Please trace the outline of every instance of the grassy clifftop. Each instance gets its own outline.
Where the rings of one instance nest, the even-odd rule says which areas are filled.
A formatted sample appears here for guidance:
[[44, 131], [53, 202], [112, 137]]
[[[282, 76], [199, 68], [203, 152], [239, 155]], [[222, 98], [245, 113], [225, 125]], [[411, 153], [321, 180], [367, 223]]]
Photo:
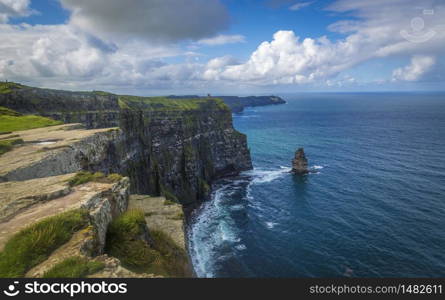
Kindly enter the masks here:
[[228, 106], [220, 99], [214, 98], [171, 99], [164, 97], [142, 97], [125, 95], [123, 96], [119, 96], [119, 104], [122, 109], [126, 109], [150, 111], [180, 111], [203, 110], [214, 110], [218, 109], [225, 110], [229, 110]]
[[23, 115], [13, 110], [0, 106], [0, 133], [19, 131], [50, 126], [57, 125], [61, 124], [61, 122], [52, 119], [34, 115]]

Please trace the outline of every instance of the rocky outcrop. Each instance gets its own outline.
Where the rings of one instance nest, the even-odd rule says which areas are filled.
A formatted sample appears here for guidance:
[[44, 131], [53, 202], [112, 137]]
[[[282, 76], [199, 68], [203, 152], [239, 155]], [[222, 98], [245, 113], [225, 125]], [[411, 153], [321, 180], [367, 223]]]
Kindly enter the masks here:
[[15, 182], [0, 183], [0, 227], [0, 250], [6, 240], [24, 228], [42, 219], [59, 214], [63, 212], [80, 208], [88, 212], [91, 227], [94, 232], [93, 239], [88, 241], [84, 238], [84, 254], [96, 255], [102, 253], [104, 248], [106, 231], [111, 220], [126, 210], [128, 205], [130, 184], [128, 178], [123, 178], [115, 183], [104, 183], [90, 182], [77, 187], [70, 187], [67, 181], [76, 174], [67, 174], [65, 175]]
[[305, 155], [304, 149], [303, 148], [299, 148], [296, 152], [294, 158], [292, 162], [292, 172], [295, 174], [305, 174], [309, 173], [308, 165], [308, 161]]
[[280, 97], [274, 96], [249, 96], [245, 97], [229, 96], [217, 96], [221, 99], [231, 108], [234, 113], [239, 113], [243, 111], [247, 107], [255, 107], [260, 106], [275, 105], [284, 104], [287, 102]]
[[[0, 156], [0, 182], [11, 181], [19, 181], [37, 178], [42, 178], [76, 172], [86, 168], [90, 164], [94, 163], [98, 164], [102, 163], [106, 163], [107, 152], [111, 145], [119, 144], [122, 138], [122, 134], [120, 130], [116, 128], [112, 129], [99, 129], [91, 130], [79, 129], [79, 125], [67, 124], [12, 133], [9, 135], [18, 137], [24, 141], [24, 143], [15, 147], [15, 149]], [[9, 134], [3, 137], [8, 138]]]
[[96, 255], [102, 253], [105, 246], [106, 236], [108, 226], [114, 218], [118, 216], [128, 209], [129, 191], [130, 183], [128, 178], [123, 178], [109, 189], [101, 192], [94, 196], [82, 202], [81, 203], [80, 207], [88, 211], [91, 224], [94, 228], [95, 232], [95, 237], [94, 246], [91, 252]]
[[[243, 111], [247, 107], [251, 107], [273, 105], [284, 104], [287, 102], [280, 97], [274, 96], [249, 96], [245, 97], [231, 96], [214, 96], [215, 98], [222, 99], [230, 108], [234, 113], [239, 113]], [[167, 96], [172, 99], [191, 98], [199, 98], [199, 96], [191, 95], [185, 96]]]

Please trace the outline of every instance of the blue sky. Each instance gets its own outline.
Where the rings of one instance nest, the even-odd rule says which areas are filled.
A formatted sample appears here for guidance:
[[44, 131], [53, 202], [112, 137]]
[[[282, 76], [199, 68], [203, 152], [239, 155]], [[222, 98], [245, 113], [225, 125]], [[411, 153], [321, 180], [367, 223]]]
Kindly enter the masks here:
[[356, 91], [443, 90], [444, 76], [443, 71], [445, 43], [445, 6], [443, 1], [425, 0], [421, 6], [415, 0], [334, 0], [330, 1], [314, 0], [146, 0], [123, 2], [119, 0], [0, 0], [0, 33], [4, 42], [0, 47], [0, 80], [8, 79], [41, 86], [74, 89], [100, 89], [141, 94], [191, 93], [260, 94], [280, 92], [322, 91]]

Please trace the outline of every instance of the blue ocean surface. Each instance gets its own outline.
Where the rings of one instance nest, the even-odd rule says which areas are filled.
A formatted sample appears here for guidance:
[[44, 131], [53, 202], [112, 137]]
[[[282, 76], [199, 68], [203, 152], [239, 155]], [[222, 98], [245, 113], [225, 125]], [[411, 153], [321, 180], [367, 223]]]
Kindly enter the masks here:
[[[359, 93], [355, 94], [303, 94], [284, 97], [288, 104], [247, 109], [243, 114], [233, 116], [236, 130], [247, 134], [255, 170], [246, 172], [235, 178], [225, 179], [214, 186], [213, 199], [196, 211], [189, 229], [189, 245], [195, 271], [199, 277], [445, 277], [445, 95], [429, 93]], [[297, 147], [304, 147], [311, 168], [317, 172], [304, 176], [296, 176], [289, 173], [292, 159]]]

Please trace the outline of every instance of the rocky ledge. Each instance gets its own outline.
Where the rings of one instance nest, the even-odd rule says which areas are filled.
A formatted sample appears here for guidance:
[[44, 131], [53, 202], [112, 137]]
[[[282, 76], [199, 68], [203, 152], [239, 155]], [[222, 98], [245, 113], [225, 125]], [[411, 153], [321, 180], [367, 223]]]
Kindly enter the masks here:
[[[107, 129], [87, 130], [80, 128], [78, 124], [68, 124], [11, 133], [1, 138], [9, 138], [14, 135], [24, 141], [10, 151], [0, 156], [0, 173], [4, 182], [0, 182], [0, 277], [66, 277], [77, 276], [121, 278], [126, 277], [151, 278], [158, 277], [189, 277], [194, 275], [185, 247], [184, 218], [182, 206], [163, 197], [130, 196], [130, 179], [116, 174], [107, 175], [82, 171], [84, 157], [87, 156], [90, 163], [102, 161], [108, 148], [120, 140], [122, 133], [116, 129]], [[144, 235], [137, 234], [131, 241], [138, 240], [137, 246], [130, 245], [135, 251], [150, 254], [136, 265], [127, 255], [114, 250], [130, 241], [114, 241], [109, 228], [113, 227], [124, 228], [123, 236], [130, 236], [135, 233], [133, 229], [127, 232], [126, 226], [136, 226]], [[76, 273], [73, 264], [84, 268], [81, 273]], [[132, 219], [133, 214], [141, 214], [143, 219]], [[125, 219], [125, 226], [120, 226], [121, 219]], [[155, 262], [151, 262], [152, 257], [157, 257]], [[143, 268], [138, 268], [140, 262]]]

